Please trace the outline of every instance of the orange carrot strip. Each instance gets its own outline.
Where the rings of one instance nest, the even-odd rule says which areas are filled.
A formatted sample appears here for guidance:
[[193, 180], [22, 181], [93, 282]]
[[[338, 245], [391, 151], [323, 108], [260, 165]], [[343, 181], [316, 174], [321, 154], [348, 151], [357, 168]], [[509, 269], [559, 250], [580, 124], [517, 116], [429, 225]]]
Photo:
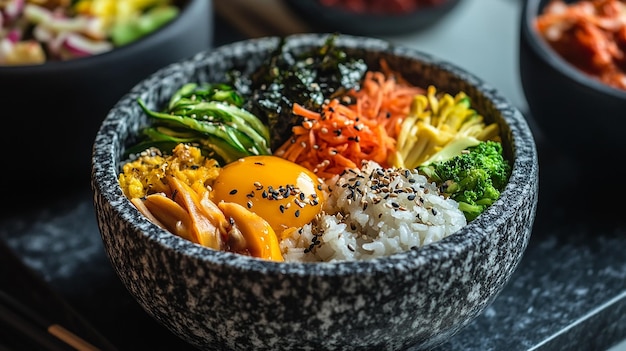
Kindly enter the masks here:
[[319, 113], [307, 109], [303, 106], [299, 104], [295, 103], [292, 109], [293, 109], [293, 113], [294, 113], [307, 119], [320, 119], [320, 117]]
[[351, 91], [351, 95], [356, 98], [357, 103], [350, 107], [361, 117], [377, 121], [377, 123], [383, 124], [389, 135], [395, 138], [399, 131], [402, 120], [408, 115], [413, 97], [417, 94], [422, 94], [426, 92], [423, 88], [410, 85], [404, 79], [394, 72], [390, 70], [386, 63], [387, 62], [381, 61], [382, 72], [369, 72], [365, 75], [361, 90], [357, 91]]
[[372, 120], [362, 119], [352, 109], [341, 104], [336, 98], [324, 105], [321, 112], [310, 111], [300, 105], [294, 104], [293, 113], [297, 112], [306, 117], [302, 126], [294, 127], [294, 132], [301, 133], [305, 129], [309, 130], [307, 134], [294, 135], [276, 150], [275, 154], [306, 167], [322, 177], [330, 176], [340, 173], [347, 168], [353, 168], [359, 166], [363, 160], [375, 159], [379, 163], [386, 165], [387, 156], [395, 150], [395, 144], [389, 142], [390, 138], [382, 127]]
[[356, 103], [347, 106], [340, 103], [339, 99], [331, 99], [318, 111], [310, 110], [299, 104], [294, 104], [292, 112], [303, 118], [302, 124], [292, 128], [293, 135], [273, 153], [299, 164], [315, 172], [319, 177], [326, 178], [341, 173], [347, 168], [360, 167], [363, 160], [373, 160], [385, 167], [389, 165], [388, 160], [395, 151], [395, 140], [404, 119], [408, 114], [415, 94], [425, 94], [425, 89], [411, 85], [389, 68], [386, 62], [381, 62], [381, 71], [377, 72], [371, 71], [366, 73], [360, 90], [353, 90], [349, 93], [355, 98]]

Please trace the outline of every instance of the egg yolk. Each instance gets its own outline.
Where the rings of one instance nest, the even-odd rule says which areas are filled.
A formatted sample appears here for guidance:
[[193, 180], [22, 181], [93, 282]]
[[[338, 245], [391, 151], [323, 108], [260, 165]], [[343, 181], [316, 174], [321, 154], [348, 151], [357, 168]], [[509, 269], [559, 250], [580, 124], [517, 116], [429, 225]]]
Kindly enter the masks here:
[[320, 180], [313, 172], [292, 162], [277, 156], [248, 156], [233, 162], [223, 167], [213, 185], [212, 198], [214, 202], [224, 201], [237, 203], [247, 208], [267, 221], [277, 234], [290, 227], [300, 227], [310, 222], [321, 210], [324, 197]]

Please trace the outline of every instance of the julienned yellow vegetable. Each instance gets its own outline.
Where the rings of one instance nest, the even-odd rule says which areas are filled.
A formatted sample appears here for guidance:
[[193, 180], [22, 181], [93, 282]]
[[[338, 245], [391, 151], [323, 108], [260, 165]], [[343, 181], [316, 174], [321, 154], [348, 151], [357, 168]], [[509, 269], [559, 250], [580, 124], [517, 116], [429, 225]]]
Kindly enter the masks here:
[[463, 145], [461, 149], [478, 143], [478, 141], [489, 140], [499, 141], [499, 126], [495, 123], [486, 125], [482, 116], [472, 109], [469, 98], [465, 93], [461, 92], [454, 96], [447, 94], [438, 95], [435, 86], [429, 86], [425, 95], [421, 94], [415, 96], [409, 114], [401, 124], [401, 129], [398, 135], [395, 154], [391, 157], [393, 166], [403, 168], [414, 168], [422, 164], [444, 147], [454, 141]]

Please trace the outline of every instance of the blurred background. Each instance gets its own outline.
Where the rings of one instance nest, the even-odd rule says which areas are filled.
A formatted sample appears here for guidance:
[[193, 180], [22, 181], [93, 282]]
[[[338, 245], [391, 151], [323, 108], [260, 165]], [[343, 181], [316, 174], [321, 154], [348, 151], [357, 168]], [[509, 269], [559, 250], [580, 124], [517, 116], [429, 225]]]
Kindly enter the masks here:
[[[582, 208], [589, 215], [580, 217], [581, 199], [575, 190], [588, 185], [585, 162], [550, 143], [530, 113], [520, 80], [519, 59], [520, 21], [524, 0], [486, 0], [432, 1], [434, 8], [418, 7], [401, 15], [373, 14], [354, 13], [364, 1], [326, 1], [353, 6], [351, 11], [321, 8], [322, 0], [203, 0], [209, 5], [202, 18], [187, 22], [202, 28], [198, 44], [183, 52], [163, 47], [145, 56], [130, 58], [135, 66], [154, 64], [139, 74], [143, 77], [171, 61], [191, 56], [194, 52], [248, 38], [316, 31], [336, 31], [385, 39], [397, 44], [411, 47], [449, 61], [479, 77], [499, 91], [524, 113], [535, 134], [540, 153], [541, 194], [535, 228], [527, 253], [509, 285], [483, 315], [438, 350], [607, 350], [626, 337], [626, 262], [623, 254], [626, 238], [622, 207], [601, 206], [598, 210]], [[15, 262], [10, 254], [3, 254], [0, 287], [9, 286], [41, 311], [73, 326], [96, 341], [103, 335], [121, 350], [163, 348], [184, 350], [189, 348], [144, 313], [121, 286], [103, 251], [94, 216], [88, 180], [89, 135], [94, 135], [97, 123], [80, 138], [82, 145], [67, 144], [61, 152], [79, 148], [82, 165], [78, 173], [54, 164], [36, 174], [13, 175], [9, 208], [0, 218], [0, 237], [19, 262]], [[16, 73], [0, 66], [0, 83], [5, 91], [12, 90], [3, 74], [14, 77]], [[13, 154], [5, 171], [15, 172], [24, 154]], [[100, 117], [119, 96], [133, 87], [134, 79], [107, 102]], [[57, 185], [40, 186], [38, 179], [54, 173]], [[102, 89], [116, 86], [114, 80], [100, 84]], [[63, 105], [73, 104], [77, 100], [66, 98], [58, 102]], [[157, 62], [169, 50], [177, 55]], [[59, 302], [52, 305], [41, 296], [53, 297]], [[51, 111], [51, 115], [62, 120], [64, 114]], [[43, 145], [44, 149], [59, 152], [53, 145]], [[181, 31], [165, 36], [171, 42]], [[1, 100], [9, 105], [12, 99], [6, 94]], [[140, 43], [122, 53], [145, 47]], [[626, 350], [624, 343], [610, 351]], [[410, 6], [407, 1], [398, 1], [399, 6]], [[23, 195], [20, 186], [32, 189]], [[601, 226], [593, 218], [604, 218]], [[9, 143], [3, 149], [14, 150]], [[22, 105], [18, 111], [29, 110]]]

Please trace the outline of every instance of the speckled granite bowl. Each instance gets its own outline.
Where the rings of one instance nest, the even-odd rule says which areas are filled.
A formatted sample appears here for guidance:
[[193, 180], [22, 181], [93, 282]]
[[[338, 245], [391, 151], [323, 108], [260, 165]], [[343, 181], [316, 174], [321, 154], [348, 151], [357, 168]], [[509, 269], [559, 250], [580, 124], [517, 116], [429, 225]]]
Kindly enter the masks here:
[[[203, 350], [374, 350], [429, 349], [445, 341], [477, 317], [499, 294], [520, 261], [528, 242], [534, 221], [538, 192], [538, 160], [533, 136], [523, 116], [493, 88], [452, 64], [406, 48], [394, 47], [381, 40], [342, 36], [336, 43], [372, 62], [384, 56], [392, 67], [399, 67], [416, 85], [434, 84], [441, 90], [467, 92], [479, 112], [501, 124], [506, 155], [515, 161], [512, 176], [500, 199], [483, 214], [456, 234], [422, 248], [370, 261], [309, 264], [271, 262], [204, 248], [161, 230], [136, 210], [123, 194], [117, 182], [122, 153], [147, 120], [136, 101], [139, 96], [154, 108], [162, 105], [181, 84], [191, 81], [214, 81], [222, 78], [225, 70], [236, 64], [254, 67], [278, 45], [278, 38], [266, 38], [236, 43], [199, 54], [192, 59], [166, 67], [140, 83], [110, 111], [95, 139], [93, 159], [92, 184], [98, 223], [106, 251], [117, 274], [145, 311], [181, 338]], [[288, 45], [294, 49], [322, 44], [326, 37], [321, 34], [305, 34], [288, 38]]]

